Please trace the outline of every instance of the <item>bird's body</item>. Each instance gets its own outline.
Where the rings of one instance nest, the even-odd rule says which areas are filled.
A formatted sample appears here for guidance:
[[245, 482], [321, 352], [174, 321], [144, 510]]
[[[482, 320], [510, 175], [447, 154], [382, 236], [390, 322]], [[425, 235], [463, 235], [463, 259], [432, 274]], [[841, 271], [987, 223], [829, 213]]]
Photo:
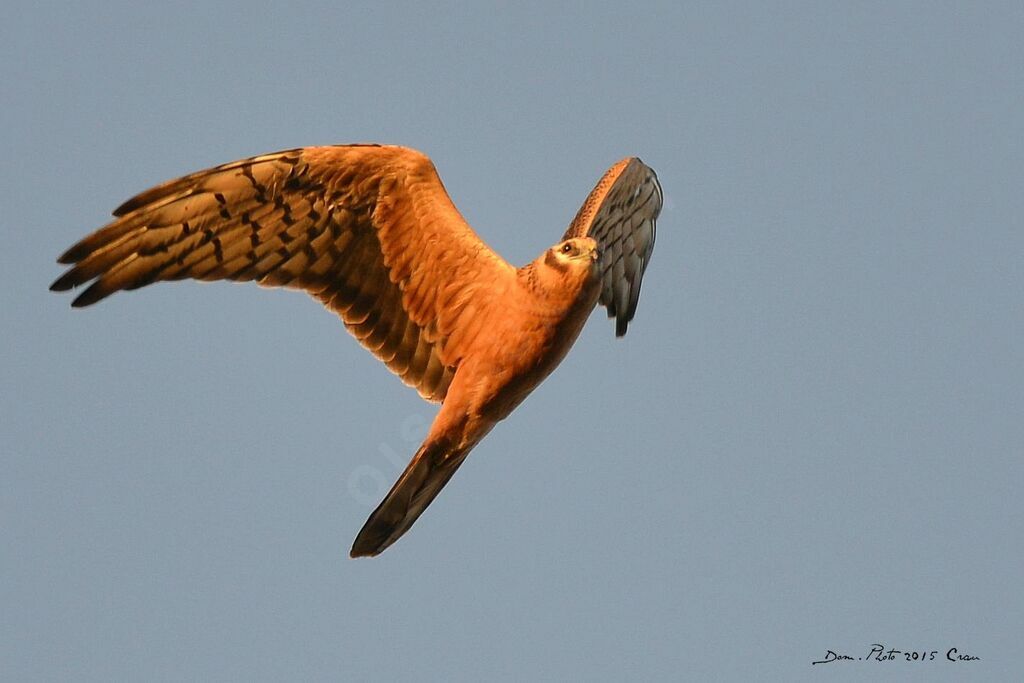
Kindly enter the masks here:
[[[473, 447], [501, 420], [506, 417], [549, 375], [571, 348], [596, 302], [600, 289], [593, 249], [581, 259], [567, 263], [564, 271], [550, 272], [550, 265], [534, 262], [519, 270], [515, 279], [510, 281], [500, 304], [482, 315], [481, 333], [473, 339], [423, 443], [404, 473], [358, 536], [352, 550], [353, 556], [380, 552], [407, 530], [438, 492]], [[536, 268], [543, 268], [548, 282], [536, 275]]]
[[457, 213], [427, 157], [407, 148], [367, 145], [303, 148], [247, 159], [186, 176], [142, 193], [115, 210], [116, 220], [69, 249], [59, 260], [74, 266], [51, 287], [62, 291], [95, 280], [73, 303], [84, 307], [120, 289], [133, 289], [162, 279], [255, 280], [264, 285], [304, 289], [339, 315], [355, 338], [426, 399], [443, 404], [413, 460], [360, 532], [352, 548], [352, 556], [377, 555], [400, 537], [441, 490], [472, 448], [559, 365], [599, 299], [616, 318], [620, 336], [634, 313], [642, 275], [653, 247], [655, 223], [662, 197], [654, 173], [634, 158], [620, 161], [601, 179], [562, 240], [522, 268], [513, 268], [485, 245]]

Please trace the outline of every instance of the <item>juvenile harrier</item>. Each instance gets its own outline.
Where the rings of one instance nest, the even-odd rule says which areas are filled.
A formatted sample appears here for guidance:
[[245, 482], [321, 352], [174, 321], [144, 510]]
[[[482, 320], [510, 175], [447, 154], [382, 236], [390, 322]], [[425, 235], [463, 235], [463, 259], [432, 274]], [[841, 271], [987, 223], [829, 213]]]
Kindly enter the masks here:
[[428, 156], [397, 146], [345, 145], [294, 149], [226, 164], [159, 185], [128, 200], [114, 211], [115, 220], [68, 249], [57, 261], [72, 266], [50, 288], [61, 292], [93, 281], [71, 304], [86, 307], [112, 294], [163, 280], [236, 280], [305, 290], [340, 316], [353, 336], [425, 399], [443, 403], [426, 437], [402, 475], [360, 531], [350, 552], [353, 557], [378, 555], [406, 532], [448, 481], [473, 447], [551, 372], [568, 351], [598, 300], [616, 320], [616, 336], [623, 336], [636, 311], [642, 276], [652, 254], [662, 195], [655, 173], [636, 158], [623, 159], [608, 170], [591, 192], [560, 242], [520, 269], [508, 264], [477, 236], [452, 204]]

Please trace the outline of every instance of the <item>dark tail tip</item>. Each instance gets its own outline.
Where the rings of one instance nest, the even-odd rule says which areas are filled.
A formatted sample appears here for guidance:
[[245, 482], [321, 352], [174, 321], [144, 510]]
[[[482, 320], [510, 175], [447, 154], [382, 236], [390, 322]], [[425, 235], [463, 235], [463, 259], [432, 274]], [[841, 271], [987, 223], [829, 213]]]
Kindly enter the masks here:
[[368, 523], [360, 532], [354, 542], [350, 552], [350, 558], [369, 557], [375, 557], [382, 552], [384, 543], [390, 535], [393, 529], [371, 529]]

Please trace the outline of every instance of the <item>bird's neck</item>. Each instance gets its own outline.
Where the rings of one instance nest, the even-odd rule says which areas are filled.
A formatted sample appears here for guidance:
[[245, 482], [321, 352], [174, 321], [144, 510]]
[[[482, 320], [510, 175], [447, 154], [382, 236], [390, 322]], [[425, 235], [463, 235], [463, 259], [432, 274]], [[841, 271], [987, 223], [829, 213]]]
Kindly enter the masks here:
[[599, 288], [599, 280], [595, 273], [580, 269], [556, 269], [538, 260], [517, 269], [517, 280], [524, 307], [548, 314], [555, 318], [561, 319], [575, 309], [584, 309], [587, 313], [595, 305]]

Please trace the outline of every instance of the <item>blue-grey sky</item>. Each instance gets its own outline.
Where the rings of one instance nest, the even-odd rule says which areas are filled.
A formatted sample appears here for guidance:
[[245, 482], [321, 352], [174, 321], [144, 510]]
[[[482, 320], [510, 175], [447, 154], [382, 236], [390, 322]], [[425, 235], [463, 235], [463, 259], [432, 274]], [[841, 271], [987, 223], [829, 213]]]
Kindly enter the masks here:
[[[0, 505], [2, 547], [0, 678], [7, 680], [1010, 680], [1022, 671], [1024, 482], [1024, 274], [1024, 11], [1019, 3], [513, 3], [471, 7], [279, 3], [274, 6], [103, 2], [9, 7], [0, 26], [3, 237]], [[513, 263], [525, 263], [557, 240], [602, 171], [622, 156], [637, 155], [658, 171], [667, 198], [637, 317], [624, 340], [598, 311], [559, 370], [483, 442], [409, 534], [376, 560], [348, 560], [351, 539], [410, 455], [434, 411], [349, 338], [339, 320], [303, 294], [230, 284], [164, 283], [78, 311], [46, 288], [60, 272], [54, 258], [133, 193], [187, 172], [253, 154], [298, 146], [362, 141], [406, 144], [431, 155], [456, 205], [486, 241]], [[811, 666], [829, 650], [863, 658], [873, 645], [938, 653], [935, 662], [843, 662]], [[951, 646], [981, 661], [945, 662]]]

